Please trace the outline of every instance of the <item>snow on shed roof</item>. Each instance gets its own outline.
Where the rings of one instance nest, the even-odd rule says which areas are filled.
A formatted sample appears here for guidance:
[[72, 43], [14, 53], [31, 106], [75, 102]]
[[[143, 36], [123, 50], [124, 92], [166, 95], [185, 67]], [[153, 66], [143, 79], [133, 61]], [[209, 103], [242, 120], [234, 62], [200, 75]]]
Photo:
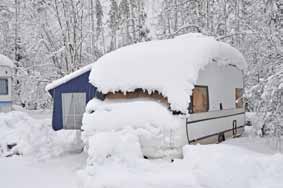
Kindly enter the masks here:
[[87, 65], [81, 68], [76, 71], [65, 76], [59, 79], [54, 81], [46, 86], [45, 89], [47, 91], [51, 90], [71, 80], [91, 70], [92, 64], [88, 64], [90, 65]]
[[14, 64], [11, 59], [8, 58], [8, 57], [1, 54], [0, 55], [0, 66], [5, 66], [13, 68], [14, 66]]
[[98, 88], [98, 90], [105, 94], [109, 92], [122, 91], [122, 92], [133, 91], [138, 88], [145, 89], [149, 91], [159, 91], [163, 96], [167, 97], [172, 109], [185, 112], [189, 104], [190, 97], [193, 87], [197, 80], [199, 71], [209, 63], [216, 62], [222, 64], [231, 64], [235, 65], [240, 69], [244, 69], [246, 65], [244, 58], [238, 50], [225, 43], [217, 41], [212, 37], [208, 37], [201, 34], [192, 33], [176, 37], [173, 39], [145, 42], [136, 44], [118, 49], [102, 57], [93, 65], [90, 77], [90, 82]]

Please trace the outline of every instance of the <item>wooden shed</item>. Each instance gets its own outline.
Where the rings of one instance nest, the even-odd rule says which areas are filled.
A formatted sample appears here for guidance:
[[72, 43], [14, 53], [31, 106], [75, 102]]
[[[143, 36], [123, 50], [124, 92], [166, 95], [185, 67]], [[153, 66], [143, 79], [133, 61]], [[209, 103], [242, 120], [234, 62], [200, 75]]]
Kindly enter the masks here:
[[54, 130], [69, 129], [80, 129], [82, 125], [82, 116], [85, 111], [85, 107], [88, 101], [96, 96], [96, 88], [89, 83], [88, 79], [92, 65], [88, 65], [74, 72], [47, 85], [46, 89], [52, 97], [53, 101], [52, 126]]

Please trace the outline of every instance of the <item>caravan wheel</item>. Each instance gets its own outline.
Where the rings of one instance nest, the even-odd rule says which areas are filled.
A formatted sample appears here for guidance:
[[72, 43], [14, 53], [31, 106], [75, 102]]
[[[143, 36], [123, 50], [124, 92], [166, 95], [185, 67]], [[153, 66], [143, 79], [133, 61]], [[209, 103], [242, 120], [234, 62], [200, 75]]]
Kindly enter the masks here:
[[222, 133], [218, 135], [218, 143], [220, 143], [224, 141], [225, 141], [225, 137], [224, 133]]

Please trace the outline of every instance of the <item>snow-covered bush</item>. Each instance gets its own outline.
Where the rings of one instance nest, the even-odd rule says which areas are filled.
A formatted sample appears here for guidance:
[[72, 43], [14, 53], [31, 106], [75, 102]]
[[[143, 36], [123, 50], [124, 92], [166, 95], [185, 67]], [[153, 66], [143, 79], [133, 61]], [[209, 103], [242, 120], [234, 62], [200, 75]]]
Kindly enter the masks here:
[[283, 65], [278, 64], [274, 70], [276, 71], [265, 79], [260, 80], [260, 83], [253, 87], [247, 92], [247, 96], [253, 104], [253, 108], [257, 113], [258, 118], [260, 121], [257, 125], [257, 129], [262, 129], [261, 134], [265, 134], [270, 135], [279, 136], [283, 134], [283, 123], [282, 125], [283, 119]]

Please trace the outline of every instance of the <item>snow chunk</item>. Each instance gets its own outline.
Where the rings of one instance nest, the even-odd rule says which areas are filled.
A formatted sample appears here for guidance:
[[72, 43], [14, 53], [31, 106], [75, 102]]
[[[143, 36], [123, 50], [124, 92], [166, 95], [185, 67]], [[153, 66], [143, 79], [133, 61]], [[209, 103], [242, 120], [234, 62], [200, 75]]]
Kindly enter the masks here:
[[170, 156], [176, 156], [180, 157], [181, 153], [182, 153], [181, 148], [186, 142], [185, 130], [185, 120], [183, 116], [179, 116], [173, 115], [168, 109], [158, 102], [149, 100], [130, 100], [114, 102], [108, 101], [107, 100], [102, 102], [96, 99], [92, 99], [87, 105], [86, 112], [83, 117], [83, 127], [86, 141], [88, 136], [95, 135], [96, 132], [103, 132], [120, 131], [129, 127], [135, 130], [135, 134], [137, 134], [141, 145], [143, 154], [148, 157], [156, 158]]
[[173, 39], [147, 42], [140, 43], [121, 48], [103, 56], [93, 65], [90, 77], [90, 81], [100, 91], [105, 94], [109, 92], [122, 91], [122, 92], [133, 91], [140, 88], [160, 92], [163, 96], [167, 97], [172, 109], [186, 113], [189, 103], [191, 91], [197, 80], [199, 71], [209, 63], [231, 64], [236, 66], [241, 69], [244, 69], [246, 65], [244, 58], [238, 50], [225, 43], [217, 41], [214, 38], [195, 33], [177, 37]]
[[134, 130], [123, 130], [125, 131], [113, 132], [101, 132], [97, 133], [89, 139], [88, 157], [88, 164], [98, 163], [101, 164], [105, 162], [107, 160], [118, 160], [123, 162], [124, 161], [132, 160], [143, 157], [140, 146], [138, 136], [132, 131]]
[[8, 58], [8, 57], [1, 54], [0, 55], [0, 66], [5, 66], [13, 68], [14, 66], [14, 64], [11, 59]]
[[90, 65], [85, 66], [78, 70], [63, 77], [59, 79], [54, 81], [46, 86], [45, 89], [47, 91], [51, 90], [71, 80], [91, 70], [92, 64], [88, 64]]

